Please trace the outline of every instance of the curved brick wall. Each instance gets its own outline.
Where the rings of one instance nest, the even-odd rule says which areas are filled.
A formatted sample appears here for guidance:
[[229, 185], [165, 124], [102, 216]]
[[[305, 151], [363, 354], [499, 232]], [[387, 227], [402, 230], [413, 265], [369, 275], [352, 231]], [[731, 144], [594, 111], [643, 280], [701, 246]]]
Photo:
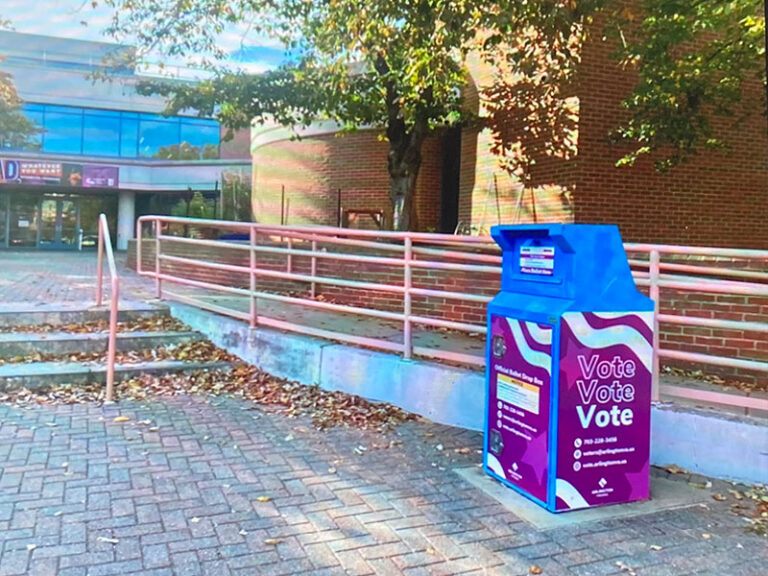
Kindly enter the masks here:
[[[281, 215], [281, 190], [284, 185], [288, 208], [287, 223], [292, 225], [311, 224], [337, 225], [337, 191], [341, 189], [343, 209], [384, 209], [388, 218], [392, 219], [387, 166], [388, 142], [379, 140], [377, 131], [362, 130], [354, 133], [313, 135], [294, 140], [284, 139], [257, 145], [252, 149], [253, 163], [253, 212], [257, 222], [279, 224]], [[423, 152], [424, 160], [420, 171], [415, 198], [415, 210], [418, 230], [436, 229], [439, 225], [442, 163], [440, 139], [436, 136], [425, 142]], [[371, 227], [372, 222], [366, 219], [356, 227]]]

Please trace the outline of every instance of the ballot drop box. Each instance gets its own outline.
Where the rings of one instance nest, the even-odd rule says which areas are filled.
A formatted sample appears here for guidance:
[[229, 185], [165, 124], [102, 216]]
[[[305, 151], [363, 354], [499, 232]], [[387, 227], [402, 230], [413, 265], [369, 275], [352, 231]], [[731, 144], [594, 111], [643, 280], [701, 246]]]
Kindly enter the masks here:
[[653, 354], [653, 301], [637, 291], [617, 227], [609, 225], [556, 225], [495, 226], [490, 232], [503, 251], [501, 291], [488, 305], [488, 318], [484, 468], [487, 473], [551, 511], [558, 512], [647, 499], [649, 495], [649, 452], [651, 389]]

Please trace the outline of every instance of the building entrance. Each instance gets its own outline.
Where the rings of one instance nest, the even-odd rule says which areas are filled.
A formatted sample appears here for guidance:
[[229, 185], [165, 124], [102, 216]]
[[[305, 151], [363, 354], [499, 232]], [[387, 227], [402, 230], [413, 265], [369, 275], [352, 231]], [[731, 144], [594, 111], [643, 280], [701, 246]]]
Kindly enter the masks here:
[[0, 248], [32, 248], [62, 250], [78, 250], [82, 243], [81, 220], [81, 197], [65, 195], [60, 196], [32, 194], [16, 194], [0, 191]]
[[64, 198], [42, 197], [39, 211], [40, 219], [38, 231], [37, 244], [38, 248], [55, 249], [80, 249], [80, 210], [78, 198]]

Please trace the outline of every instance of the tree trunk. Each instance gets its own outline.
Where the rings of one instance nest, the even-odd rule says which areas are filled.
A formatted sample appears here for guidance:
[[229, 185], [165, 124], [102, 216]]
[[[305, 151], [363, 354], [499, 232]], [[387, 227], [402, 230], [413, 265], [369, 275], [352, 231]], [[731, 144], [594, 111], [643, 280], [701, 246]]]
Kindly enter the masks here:
[[388, 158], [388, 168], [390, 179], [390, 198], [393, 210], [393, 229], [399, 231], [407, 231], [417, 227], [413, 211], [413, 196], [422, 159], [421, 150], [426, 133], [426, 126], [418, 124], [410, 129], [406, 127], [405, 123], [398, 119], [394, 122], [390, 121], [387, 131], [390, 147]]

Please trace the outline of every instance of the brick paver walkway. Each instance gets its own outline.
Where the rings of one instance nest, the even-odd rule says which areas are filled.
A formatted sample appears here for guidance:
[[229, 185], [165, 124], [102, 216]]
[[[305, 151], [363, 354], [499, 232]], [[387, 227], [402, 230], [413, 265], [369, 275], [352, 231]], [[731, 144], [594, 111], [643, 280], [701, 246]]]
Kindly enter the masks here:
[[[765, 575], [768, 562], [766, 539], [745, 532], [745, 522], [728, 511], [729, 504], [712, 500], [711, 505], [539, 532], [499, 507], [494, 501], [459, 478], [452, 469], [477, 463], [480, 435], [423, 422], [412, 422], [387, 435], [346, 429], [318, 432], [304, 419], [289, 419], [236, 399], [183, 397], [109, 407], [79, 405], [25, 409], [0, 404], [0, 575], [101, 576], [111, 574], [176, 575], [281, 574], [527, 574], [534, 563], [547, 575], [636, 574]], [[127, 423], [114, 422], [117, 414], [131, 417]], [[455, 448], [473, 448], [469, 455], [455, 453]]]
[[[744, 520], [730, 513], [731, 501], [712, 501], [707, 505], [538, 532], [456, 475], [452, 469], [478, 465], [481, 435], [424, 422], [412, 422], [387, 435], [345, 429], [317, 432], [308, 420], [287, 418], [236, 399], [180, 397], [106, 407], [91, 405], [19, 407], [0, 403], [0, 576], [41, 576], [291, 574], [527, 574], [534, 564], [546, 575], [650, 574], [659, 576], [692, 574], [765, 576], [768, 572], [768, 541], [746, 531]], [[0, 304], [19, 303], [88, 302], [92, 297], [96, 254], [0, 253]], [[123, 294], [136, 299], [152, 298], [153, 284], [123, 270]], [[711, 490], [726, 493], [728, 486], [716, 484]], [[131, 418], [125, 423], [113, 421], [118, 414]]]
[[[22, 303], [93, 303], [95, 296], [97, 261], [96, 252], [0, 251], [0, 306], [11, 303], [17, 304]], [[121, 300], [144, 300], [154, 298], [154, 280], [142, 278], [124, 266], [125, 254], [117, 254], [117, 261], [121, 283]], [[109, 291], [109, 273], [105, 265], [104, 280], [105, 294]]]

